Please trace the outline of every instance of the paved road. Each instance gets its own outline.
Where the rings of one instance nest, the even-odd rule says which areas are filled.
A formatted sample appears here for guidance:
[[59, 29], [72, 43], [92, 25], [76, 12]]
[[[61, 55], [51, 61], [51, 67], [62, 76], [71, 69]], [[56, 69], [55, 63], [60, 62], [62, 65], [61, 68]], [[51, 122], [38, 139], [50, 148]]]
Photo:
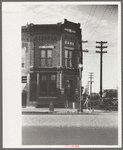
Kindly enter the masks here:
[[22, 131], [22, 144], [25, 145], [117, 145], [118, 143], [118, 116], [117, 112], [111, 112], [107, 113], [102, 113], [78, 115], [23, 115], [22, 118], [22, 126], [23, 124]]

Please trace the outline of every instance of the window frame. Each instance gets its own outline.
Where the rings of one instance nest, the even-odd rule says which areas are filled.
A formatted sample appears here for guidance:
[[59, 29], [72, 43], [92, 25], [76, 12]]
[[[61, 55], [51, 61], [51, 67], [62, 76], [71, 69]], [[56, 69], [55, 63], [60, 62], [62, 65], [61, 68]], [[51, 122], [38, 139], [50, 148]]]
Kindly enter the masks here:
[[[65, 49], [65, 67], [68, 68], [73, 68], [72, 60], [73, 56], [73, 52], [74, 51], [70, 50]], [[67, 54], [68, 56], [66, 58], [66, 52], [67, 50]], [[70, 55], [70, 51], [71, 53], [71, 58]], [[67, 66], [66, 64], [67, 61]], [[71, 66], [70, 64], [71, 61]]]
[[[56, 96], [57, 94], [57, 73], [47, 73], [49, 74], [44, 73], [39, 75], [41, 76], [40, 77], [39, 86], [40, 84], [39, 89], [40, 89], [39, 92], [40, 90], [39, 95], [42, 96]], [[50, 84], [55, 84], [56, 89], [55, 92], [56, 93], [51, 93], [50, 90]], [[44, 94], [41, 90], [41, 85], [44, 85], [45, 83], [47, 88], [46, 89], [46, 94]], [[50, 79], [51, 75], [55, 75], [55, 80], [52, 80]], [[46, 80], [44, 81], [42, 81], [42, 76], [45, 75], [46, 75]]]
[[[43, 68], [48, 67], [49, 68], [53, 66], [52, 62], [53, 62], [52, 58], [53, 60], [53, 49], [51, 48], [52, 49], [48, 48], [46, 49], [40, 49], [39, 52], [40, 50], [40, 55], [39, 60], [40, 64], [39, 67]], [[41, 57], [41, 51], [45, 51], [45, 57]], [[41, 64], [41, 60], [45, 59], [43, 60], [45, 60], [45, 65], [43, 65]], [[48, 51], [51, 51], [51, 57], [48, 57]], [[48, 60], [51, 60], [51, 63], [48, 64]], [[50, 66], [48, 65], [51, 64]]]

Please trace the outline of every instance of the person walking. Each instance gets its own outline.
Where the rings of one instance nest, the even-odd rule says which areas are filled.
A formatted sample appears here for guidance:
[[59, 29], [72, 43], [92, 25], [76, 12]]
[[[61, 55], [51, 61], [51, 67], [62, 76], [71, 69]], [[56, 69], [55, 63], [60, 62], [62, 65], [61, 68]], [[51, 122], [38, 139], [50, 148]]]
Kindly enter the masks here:
[[83, 103], [83, 107], [85, 105], [88, 112], [91, 112], [91, 103], [88, 97], [86, 97], [86, 100], [84, 104]]
[[95, 108], [94, 101], [91, 101], [91, 109], [93, 113], [94, 111], [94, 106]]

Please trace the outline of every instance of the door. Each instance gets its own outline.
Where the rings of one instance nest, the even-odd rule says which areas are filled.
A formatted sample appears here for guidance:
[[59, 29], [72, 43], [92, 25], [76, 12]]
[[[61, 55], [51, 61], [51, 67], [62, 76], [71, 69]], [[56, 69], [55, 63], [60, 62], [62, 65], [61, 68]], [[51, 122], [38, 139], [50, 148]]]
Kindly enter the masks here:
[[65, 94], [67, 98], [68, 102], [72, 102], [73, 100], [73, 81], [72, 80], [66, 79], [65, 88]]

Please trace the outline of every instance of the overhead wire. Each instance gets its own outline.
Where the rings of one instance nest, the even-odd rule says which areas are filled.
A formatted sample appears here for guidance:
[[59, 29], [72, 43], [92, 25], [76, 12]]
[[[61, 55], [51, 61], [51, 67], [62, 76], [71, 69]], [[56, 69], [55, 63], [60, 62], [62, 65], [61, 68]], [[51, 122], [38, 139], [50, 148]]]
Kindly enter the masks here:
[[92, 12], [93, 5], [92, 5], [87, 19], [85, 25], [84, 24], [83, 31], [86, 27], [87, 22], [88, 24], [88, 19], [90, 18], [91, 10]]
[[[109, 18], [113, 12], [115, 7], [116, 6], [114, 6], [109, 15], [107, 18], [108, 21], [109, 19]], [[103, 31], [104, 23], [101, 28], [101, 32], [104, 32], [104, 30], [109, 29], [111, 28], [104, 28], [104, 29]], [[96, 38], [103, 36], [101, 35]], [[98, 31], [97, 35], [99, 33]]]
[[[108, 6], [107, 6], [102, 16], [100, 21], [97, 26], [97, 27], [94, 32], [92, 36], [92, 38], [94, 34], [96, 31], [98, 27], [99, 29], [99, 25], [106, 12], [108, 8]], [[91, 54], [91, 57], [98, 57], [93, 55], [95, 54], [94, 51], [96, 51], [91, 49], [91, 52], [89, 49], [89, 54]], [[116, 47], [118, 46], [114, 45], [115, 43], [110, 43], [109, 42], [108, 47], [112, 48], [110, 47]], [[109, 53], [109, 55], [107, 57], [109, 58], [113, 56], [117, 54], [118, 53]], [[109, 18], [113, 12], [115, 7], [116, 6], [114, 6], [109, 15], [107, 19], [109, 19]], [[88, 40], [88, 45], [89, 43], [93, 44], [91, 43], [95, 42], [93, 43], [97, 42], [95, 41]], [[104, 26], [104, 23], [101, 28], [102, 30]], [[96, 46], [91, 46], [87, 45], [89, 46], [87, 47], [94, 47]], [[117, 40], [118, 39], [114, 39], [112, 42]], [[86, 28], [87, 30], [87, 28], [89, 24], [87, 24]], [[89, 57], [89, 55], [87, 55], [84, 57]], [[104, 28], [104, 30], [106, 29], [108, 28]], [[99, 37], [101, 37], [100, 35]], [[111, 54], [112, 56], [110, 56]], [[94, 14], [94, 13], [93, 12], [93, 14]], [[116, 44], [117, 44], [118, 43], [116, 43]]]
[[[97, 6], [96, 6], [91, 17], [92, 18], [97, 8]], [[87, 24], [86, 29], [90, 24], [91, 20], [88, 25]]]
[[98, 28], [99, 25], [102, 20], [102, 19], [104, 16], [108, 7], [108, 5], [105, 9], [105, 10], [99, 22], [98, 23], [98, 24], [93, 33], [90, 39], [92, 39], [92, 37], [93, 37], [95, 33]]
[[[91, 18], [92, 18], [97, 8], [97, 7], [96, 5], [92, 15], [91, 14]], [[91, 21], [90, 20], [92, 19], [90, 19], [88, 24], [87, 25], [85, 29], [89, 26]], [[86, 34], [86, 29], [85, 32]], [[84, 32], [84, 29], [83, 30]], [[84, 34], [83, 35], [84, 37]]]

